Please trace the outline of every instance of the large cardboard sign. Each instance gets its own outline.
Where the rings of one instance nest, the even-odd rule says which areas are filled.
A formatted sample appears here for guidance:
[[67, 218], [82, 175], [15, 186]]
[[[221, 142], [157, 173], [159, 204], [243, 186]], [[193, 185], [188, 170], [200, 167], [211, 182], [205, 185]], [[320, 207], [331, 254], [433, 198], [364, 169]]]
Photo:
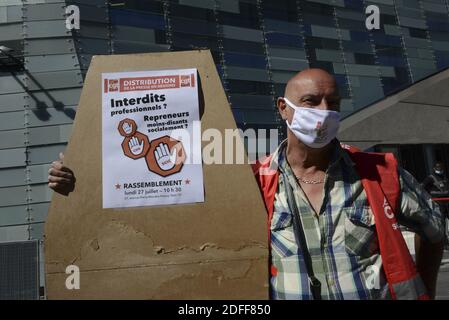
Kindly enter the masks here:
[[193, 134], [194, 129], [200, 131], [197, 69], [170, 69], [133, 72], [102, 73], [102, 130], [103, 208], [114, 208], [167, 205], [204, 202], [204, 190], [201, 157], [201, 134]]
[[[102, 112], [103, 74], [112, 73], [183, 69], [197, 69], [199, 106], [201, 122], [201, 132], [213, 128], [224, 134], [225, 129], [235, 129], [236, 125], [212, 58], [209, 51], [180, 52], [128, 55], [94, 56], [86, 78], [70, 141], [65, 153], [65, 162], [75, 172], [77, 179], [75, 191], [68, 197], [54, 194], [45, 228], [45, 251], [47, 295], [50, 299], [268, 299], [267, 240], [266, 211], [258, 188], [249, 165], [203, 164], [204, 202], [185, 204], [103, 209], [102, 124]], [[126, 117], [114, 127], [121, 158], [134, 164], [139, 163], [148, 173], [158, 175], [152, 161], [148, 167], [145, 158], [134, 159], [132, 150], [144, 141], [143, 150], [137, 156], [154, 152], [171, 155], [175, 146], [169, 144], [158, 152], [154, 147], [166, 142], [162, 137], [146, 133], [133, 118]], [[77, 267], [80, 271], [79, 290], [66, 288], [66, 280]], [[202, 139], [203, 152], [208, 142]]]

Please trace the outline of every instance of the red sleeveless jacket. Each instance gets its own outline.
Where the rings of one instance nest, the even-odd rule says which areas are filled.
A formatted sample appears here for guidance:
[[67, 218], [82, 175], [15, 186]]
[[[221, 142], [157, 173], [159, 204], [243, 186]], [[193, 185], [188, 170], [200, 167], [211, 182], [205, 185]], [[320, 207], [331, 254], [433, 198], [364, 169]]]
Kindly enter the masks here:
[[[383, 267], [392, 298], [397, 299], [411, 299], [428, 300], [429, 298], [408, 249], [396, 219], [395, 211], [399, 209], [399, 203], [400, 187], [396, 160], [393, 154], [372, 153], [362, 152], [353, 147], [342, 144], [342, 148], [346, 150], [355, 164], [360, 177], [375, 219], [380, 251]], [[279, 171], [275, 168], [270, 168], [272, 156], [253, 166], [253, 170], [260, 188], [268, 214], [268, 227], [270, 239], [270, 228], [274, 207], [274, 200], [278, 185]], [[272, 275], [276, 274], [275, 267], [270, 265], [270, 271]]]

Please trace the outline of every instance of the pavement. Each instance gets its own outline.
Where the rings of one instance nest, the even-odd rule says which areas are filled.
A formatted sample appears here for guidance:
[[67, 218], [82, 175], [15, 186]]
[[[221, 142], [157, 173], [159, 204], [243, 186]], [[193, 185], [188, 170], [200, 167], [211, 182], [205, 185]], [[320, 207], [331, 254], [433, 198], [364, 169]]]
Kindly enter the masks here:
[[439, 300], [449, 300], [449, 250], [445, 250], [444, 252], [439, 274], [437, 282], [437, 288], [436, 299]]

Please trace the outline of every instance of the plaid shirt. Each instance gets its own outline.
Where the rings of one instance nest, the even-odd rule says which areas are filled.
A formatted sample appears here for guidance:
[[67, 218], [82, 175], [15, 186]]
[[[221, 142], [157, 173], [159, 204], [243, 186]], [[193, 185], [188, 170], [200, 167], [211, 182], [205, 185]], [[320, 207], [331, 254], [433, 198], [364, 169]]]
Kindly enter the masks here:
[[[307, 272], [301, 250], [298, 246], [292, 226], [292, 215], [288, 205], [285, 184], [291, 185], [303, 226], [312, 262], [315, 275], [321, 282], [322, 300], [345, 299], [387, 299], [391, 298], [383, 270], [373, 213], [367, 202], [367, 198], [360, 179], [348, 154], [340, 146], [339, 141], [333, 140], [334, 149], [324, 182], [324, 198], [321, 210], [317, 216], [310, 206], [285, 157], [286, 141], [283, 142], [275, 153], [272, 161], [276, 161], [280, 171], [277, 191], [275, 197], [273, 217], [271, 223], [271, 253], [272, 263], [277, 269], [277, 275], [270, 278], [272, 298], [277, 299], [295, 299], [308, 300], [313, 299], [309, 288]], [[398, 168], [401, 188], [400, 201], [400, 210], [397, 214], [398, 223], [409, 228], [431, 242], [441, 241], [443, 236], [442, 218], [438, 208], [414, 178], [404, 169]]]

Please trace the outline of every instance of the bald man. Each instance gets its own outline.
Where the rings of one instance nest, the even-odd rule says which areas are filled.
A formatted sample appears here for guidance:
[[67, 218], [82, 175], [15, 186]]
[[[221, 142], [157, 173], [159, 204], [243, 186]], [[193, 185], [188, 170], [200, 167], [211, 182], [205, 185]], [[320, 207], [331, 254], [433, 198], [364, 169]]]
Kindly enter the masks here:
[[[396, 218], [399, 224], [409, 227], [419, 235], [416, 269], [420, 275], [408, 278], [404, 276], [400, 284], [389, 283], [384, 271], [378, 236], [385, 231], [383, 225], [377, 225], [360, 177], [350, 156], [341, 146], [336, 137], [338, 131], [340, 98], [335, 79], [323, 69], [308, 69], [295, 75], [287, 84], [284, 96], [277, 99], [277, 107], [288, 128], [287, 138], [269, 158], [262, 167], [265, 171], [255, 171], [269, 215], [271, 251], [271, 297], [275, 299], [415, 299], [427, 296], [434, 297], [437, 274], [441, 260], [443, 232], [441, 214], [427, 194], [410, 174], [401, 168], [397, 168], [400, 187], [400, 203]], [[400, 246], [400, 241], [390, 238], [384, 251]], [[399, 265], [392, 266], [400, 272], [410, 267]], [[276, 174], [265, 173], [268, 168], [277, 170]], [[405, 253], [413, 263], [404, 243]], [[408, 260], [401, 256], [396, 261]]]
[[[270, 291], [272, 299], [327, 299], [365, 299], [418, 298], [426, 288], [430, 297], [434, 297], [436, 280], [442, 253], [441, 242], [443, 235], [440, 213], [410, 174], [398, 167], [400, 187], [400, 210], [397, 214], [398, 223], [409, 227], [422, 236], [420, 250], [417, 254], [417, 268], [421, 276], [411, 280], [414, 292], [404, 290], [392, 293], [383, 271], [375, 221], [360, 179], [348, 154], [342, 149], [336, 137], [338, 131], [340, 98], [334, 78], [324, 70], [309, 69], [296, 74], [288, 83], [283, 97], [278, 98], [277, 105], [281, 116], [288, 126], [287, 138], [269, 158], [265, 165], [276, 170], [273, 195], [267, 195], [260, 179], [259, 169], [255, 170], [270, 218]], [[72, 171], [64, 166], [62, 160], [53, 163], [49, 173], [49, 186], [59, 193], [67, 194], [74, 189], [74, 176]]]

